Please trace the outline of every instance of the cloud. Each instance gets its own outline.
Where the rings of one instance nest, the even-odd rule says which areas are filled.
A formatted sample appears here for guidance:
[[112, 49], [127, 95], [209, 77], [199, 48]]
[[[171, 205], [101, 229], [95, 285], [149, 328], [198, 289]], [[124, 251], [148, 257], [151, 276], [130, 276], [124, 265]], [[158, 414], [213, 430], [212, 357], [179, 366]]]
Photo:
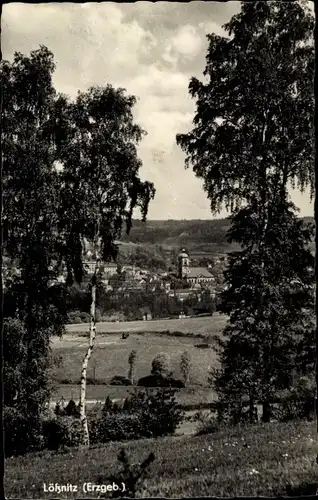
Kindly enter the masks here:
[[[191, 75], [202, 79], [207, 47], [206, 34], [213, 32], [220, 35], [226, 35], [222, 27], [240, 8], [239, 2], [196, 2], [185, 4], [174, 2], [142, 2], [118, 4], [108, 2], [79, 4], [66, 3], [34, 4], [12, 3], [3, 5], [2, 24], [2, 49], [4, 58], [11, 59], [15, 50], [26, 54], [38, 48], [40, 44], [46, 45], [54, 54], [57, 67], [54, 76], [54, 83], [57, 89], [74, 97], [78, 89], [85, 91], [89, 86], [110, 84], [127, 89], [127, 93], [135, 95], [139, 98], [134, 110], [134, 119], [149, 133], [139, 145], [139, 153], [143, 163], [141, 178], [154, 181], [157, 191], [156, 198], [150, 206], [149, 218], [211, 218], [208, 200], [202, 188], [202, 181], [196, 178], [191, 169], [184, 170], [185, 155], [176, 144], [175, 135], [187, 131], [191, 128], [196, 105], [187, 92]], [[303, 209], [302, 214], [312, 213], [308, 195], [301, 196], [297, 191], [296, 203]]]
[[176, 64], [180, 57], [191, 59], [197, 56], [201, 48], [203, 43], [201, 37], [197, 32], [195, 27], [190, 25], [187, 25], [180, 27], [176, 34], [169, 39], [164, 49], [162, 57], [165, 61], [169, 63]]

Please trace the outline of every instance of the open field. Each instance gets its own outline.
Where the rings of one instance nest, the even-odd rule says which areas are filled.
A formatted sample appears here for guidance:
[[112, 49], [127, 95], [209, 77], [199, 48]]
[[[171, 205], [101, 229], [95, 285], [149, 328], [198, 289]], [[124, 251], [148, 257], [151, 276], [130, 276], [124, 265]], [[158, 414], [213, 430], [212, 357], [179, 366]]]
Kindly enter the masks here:
[[[212, 348], [204, 349], [195, 347], [203, 342], [203, 339], [190, 336], [174, 336], [172, 332], [177, 331], [187, 334], [191, 333], [205, 335], [213, 335], [221, 332], [226, 320], [223, 316], [216, 315], [212, 317], [196, 318], [190, 318], [182, 320], [175, 320], [147, 321], [119, 323], [98, 323], [97, 328], [97, 334], [95, 346], [90, 361], [88, 371], [88, 377], [108, 383], [111, 378], [117, 375], [127, 376], [129, 367], [128, 362], [129, 354], [134, 348], [137, 352], [136, 373], [136, 380], [150, 374], [152, 361], [157, 354], [164, 352], [169, 355], [174, 376], [180, 378], [179, 366], [181, 354], [185, 351], [189, 352], [191, 359], [191, 384], [206, 386], [209, 367], [216, 365], [216, 354]], [[53, 348], [56, 354], [61, 357], [61, 364], [55, 371], [56, 379], [60, 384], [64, 380], [75, 381], [79, 380], [81, 365], [87, 346], [87, 339], [83, 334], [89, 326], [83, 325], [67, 325], [68, 333], [61, 339], [53, 338]], [[129, 339], [123, 340], [120, 333], [116, 333], [115, 328], [120, 332], [130, 331]], [[93, 395], [90, 399], [98, 399]], [[167, 332], [168, 329], [170, 334], [157, 332]]]
[[[43, 493], [43, 483], [73, 484], [78, 486], [78, 493], [60, 493], [58, 498], [84, 498], [82, 484], [87, 481], [97, 484], [109, 484], [108, 477], [121, 469], [116, 458], [121, 447], [126, 449], [133, 463], [142, 461], [152, 450], [155, 455], [155, 461], [150, 470], [149, 476], [138, 490], [137, 497], [157, 497], [228, 496], [286, 496], [315, 495], [317, 488], [317, 466], [315, 461], [318, 448], [315, 423], [294, 422], [286, 424], [273, 423], [238, 429], [230, 429], [219, 433], [201, 436], [179, 436], [109, 444], [86, 450], [73, 449], [66, 453], [42, 452], [6, 460], [5, 483], [6, 498], [56, 498], [56, 493]], [[89, 493], [90, 498], [98, 497], [99, 493]]]
[[[191, 384], [207, 385], [208, 368], [216, 364], [216, 354], [212, 348], [205, 349], [194, 347], [198, 344], [202, 343], [202, 339], [169, 336], [147, 333], [143, 335], [131, 334], [128, 339], [123, 341], [120, 335], [103, 335], [103, 343], [97, 343], [92, 353], [88, 370], [88, 377], [93, 378], [95, 373], [96, 380], [102, 380], [108, 383], [111, 378], [117, 375], [127, 376], [129, 367], [128, 362], [129, 354], [134, 348], [137, 352], [136, 371], [136, 380], [150, 374], [152, 361], [157, 354], [164, 352], [169, 355], [173, 372], [175, 377], [180, 378], [179, 362], [183, 351], [188, 351], [191, 358]], [[81, 364], [86, 351], [87, 339], [81, 337], [81, 343], [67, 347], [56, 349], [56, 354], [62, 357], [62, 363], [55, 371], [56, 378], [60, 383], [64, 380], [78, 381], [80, 377]]]
[[[133, 387], [101, 385], [87, 385], [87, 401], [99, 401], [104, 402], [104, 401], [108, 395], [113, 400], [123, 400], [133, 392]], [[216, 399], [215, 395], [211, 388], [203, 387], [193, 387], [177, 390], [176, 397], [177, 401], [184, 406], [190, 405], [209, 404], [215, 401]], [[77, 402], [79, 399], [80, 385], [59, 385], [56, 390], [53, 396], [53, 401], [58, 401], [63, 397], [67, 402], [71, 399]]]
[[[134, 348], [137, 352], [136, 371], [136, 380], [150, 374], [152, 361], [157, 354], [164, 352], [169, 355], [173, 372], [175, 377], [180, 378], [179, 362], [183, 351], [188, 351], [191, 358], [191, 384], [207, 385], [208, 368], [216, 364], [216, 354], [212, 348], [204, 349], [195, 346], [202, 343], [202, 339], [167, 336], [163, 336], [159, 334], [146, 334], [142, 335], [132, 334], [128, 339], [123, 341], [120, 336], [103, 336], [105, 343], [98, 343], [93, 350], [88, 369], [88, 377], [94, 377], [98, 380], [102, 380], [107, 384], [114, 375], [127, 376], [129, 367], [128, 362], [129, 354]], [[64, 380], [79, 381], [82, 360], [86, 351], [87, 340], [82, 338], [81, 344], [57, 349], [55, 353], [62, 357], [62, 363], [55, 371], [56, 378], [60, 383]]]
[[[204, 334], [213, 334], [219, 332], [224, 327], [226, 320], [226, 316], [216, 313], [212, 316], [194, 318], [174, 319], [166, 319], [146, 321], [137, 321], [121, 322], [117, 323], [113, 322], [103, 322], [97, 323], [96, 328], [97, 333], [130, 332], [128, 333], [139, 332], [159, 332], [169, 330], [171, 334], [176, 331], [185, 333]], [[89, 331], [89, 324], [71, 324], [66, 327], [67, 333], [85, 333]]]

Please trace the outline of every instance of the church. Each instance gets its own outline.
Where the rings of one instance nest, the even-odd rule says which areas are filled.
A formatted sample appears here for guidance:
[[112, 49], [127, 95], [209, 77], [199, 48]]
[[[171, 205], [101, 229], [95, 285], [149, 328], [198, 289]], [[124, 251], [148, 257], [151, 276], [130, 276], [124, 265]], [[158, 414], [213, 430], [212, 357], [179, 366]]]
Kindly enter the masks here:
[[188, 253], [183, 248], [178, 256], [178, 275], [179, 279], [184, 279], [192, 285], [200, 284], [210, 284], [214, 283], [215, 279], [211, 273], [206, 269], [202, 267], [194, 267], [190, 266], [190, 259]]

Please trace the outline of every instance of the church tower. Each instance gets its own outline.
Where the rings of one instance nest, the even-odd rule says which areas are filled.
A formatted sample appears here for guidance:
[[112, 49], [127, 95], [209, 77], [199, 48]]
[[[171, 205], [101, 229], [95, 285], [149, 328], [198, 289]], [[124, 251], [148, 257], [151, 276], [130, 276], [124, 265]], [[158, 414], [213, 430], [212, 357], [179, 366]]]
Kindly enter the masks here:
[[183, 279], [187, 275], [188, 269], [190, 265], [190, 261], [188, 253], [183, 249], [182, 249], [178, 256], [178, 277], [179, 279]]

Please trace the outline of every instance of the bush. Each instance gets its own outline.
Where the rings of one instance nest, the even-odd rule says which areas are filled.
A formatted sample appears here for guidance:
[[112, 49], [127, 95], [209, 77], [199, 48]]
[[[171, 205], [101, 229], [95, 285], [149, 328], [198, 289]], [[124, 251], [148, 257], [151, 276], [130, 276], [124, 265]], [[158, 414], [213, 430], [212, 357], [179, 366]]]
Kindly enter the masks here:
[[77, 310], [78, 311], [73, 311], [69, 312], [67, 317], [68, 319], [68, 323], [71, 324], [75, 324], [86, 323], [90, 322], [90, 316], [88, 313], [79, 311]]
[[313, 421], [315, 418], [315, 399], [313, 398], [304, 401], [300, 401], [292, 398], [290, 398], [279, 404], [273, 408], [273, 417], [280, 422], [286, 422], [299, 419], [304, 420]]
[[69, 324], [78, 324], [82, 322], [81, 320], [80, 311], [72, 311], [68, 313], [67, 319]]
[[210, 413], [209, 414], [203, 413], [199, 411], [194, 417], [194, 419], [198, 424], [197, 435], [201, 435], [214, 433], [219, 431], [220, 429], [220, 424], [215, 417], [215, 416]]
[[42, 428], [41, 421], [24, 415], [16, 409], [8, 407], [5, 407], [3, 413], [3, 422], [5, 442], [5, 447], [4, 452], [6, 457], [20, 455], [43, 448]]
[[205, 349], [212, 348], [212, 345], [211, 345], [207, 343], [201, 343], [199, 344], [195, 344], [195, 347], [198, 348]]
[[87, 415], [89, 432], [90, 440], [91, 444], [96, 444], [100, 442], [99, 428], [103, 410], [103, 405], [100, 403], [98, 403], [92, 407], [87, 409]]
[[292, 389], [288, 391], [284, 391], [280, 394], [282, 401], [274, 406], [273, 411], [273, 417], [279, 421], [284, 422], [297, 419], [305, 419], [311, 421], [315, 419], [315, 378], [312, 376], [298, 376], [294, 382]]
[[122, 376], [115, 376], [111, 379], [110, 384], [111, 385], [120, 385], [125, 386], [132, 385], [130, 380], [126, 377]]
[[81, 322], [84, 323], [89, 323], [90, 321], [90, 314], [85, 312], [81, 312], [80, 314]]
[[143, 377], [139, 379], [137, 384], [138, 386], [147, 387], [163, 387], [180, 388], [184, 388], [185, 386], [183, 382], [181, 380], [170, 377], [167, 378], [161, 375], [148, 375], [150, 376]]
[[75, 402], [72, 400], [70, 400], [64, 411], [66, 416], [68, 416], [79, 417], [80, 415], [79, 409]]
[[47, 449], [52, 450], [57, 450], [62, 447], [70, 447], [79, 446], [81, 442], [82, 431], [81, 428], [80, 419], [76, 418], [68, 416], [69, 417], [59, 417], [52, 419], [43, 422], [43, 429], [44, 445]]
[[160, 389], [151, 392], [143, 391], [144, 392], [136, 391], [131, 397], [126, 399], [123, 407], [116, 410], [116, 404], [107, 399], [101, 411], [89, 417], [89, 421], [91, 437], [92, 442], [122, 441], [127, 440], [169, 435], [173, 434], [183, 418], [183, 412], [174, 397], [174, 391]]
[[119, 413], [115, 414], [111, 413], [102, 416], [99, 421], [98, 429], [97, 433], [99, 442], [104, 443], [108, 441], [123, 441], [127, 440], [138, 439], [142, 437], [139, 416], [137, 413], [133, 414], [129, 414], [125, 413]]
[[175, 391], [170, 389], [158, 389], [151, 391], [142, 391], [135, 392], [130, 401], [132, 412], [136, 411], [139, 413], [140, 431], [140, 435], [143, 437], [156, 437], [169, 435], [173, 434], [182, 420], [184, 413], [175, 398]]
[[171, 371], [171, 364], [169, 356], [165, 353], [159, 353], [153, 360], [152, 362], [152, 366], [151, 375], [159, 376], [158, 375], [166, 378], [171, 377], [172, 372]]
[[[136, 464], [132, 464], [129, 459], [125, 450], [123, 448], [118, 455], [118, 459], [122, 465], [122, 470], [111, 476], [105, 481], [102, 482], [121, 484], [125, 484], [125, 496], [129, 498], [136, 498], [138, 489], [139, 489], [144, 481], [144, 479], [148, 477], [148, 472], [150, 467], [152, 463], [155, 459], [155, 455], [151, 452], [145, 460], [141, 463]], [[119, 490], [112, 493], [111, 498], [116, 498], [121, 497], [121, 491]]]

